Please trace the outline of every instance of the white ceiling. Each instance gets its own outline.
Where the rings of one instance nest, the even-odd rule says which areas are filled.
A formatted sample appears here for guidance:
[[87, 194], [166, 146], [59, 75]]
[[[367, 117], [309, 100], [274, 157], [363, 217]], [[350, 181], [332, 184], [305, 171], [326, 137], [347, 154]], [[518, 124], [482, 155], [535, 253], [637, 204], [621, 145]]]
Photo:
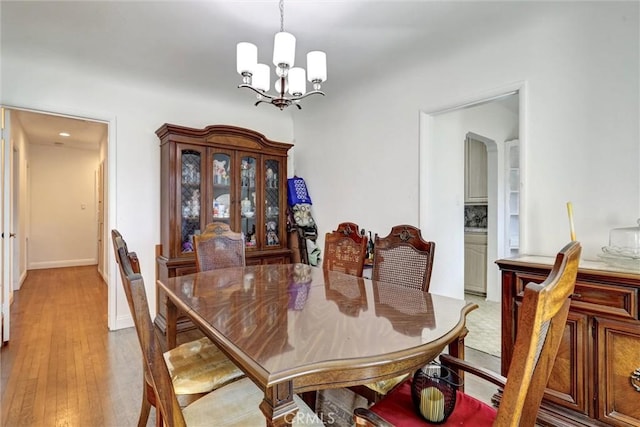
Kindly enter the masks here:
[[[30, 144], [54, 146], [69, 148], [91, 150], [98, 150], [100, 141], [107, 136], [107, 124], [93, 121], [76, 119], [48, 114], [44, 114], [26, 111], [14, 111], [10, 112], [17, 117], [25, 133]], [[68, 137], [58, 135], [62, 132], [69, 133]]]
[[[235, 69], [235, 46], [240, 41], [254, 42], [259, 48], [259, 61], [271, 64], [273, 36], [281, 27], [277, 0], [210, 1], [159, 1], [1, 2], [2, 36], [2, 51], [18, 55], [35, 55], [59, 62], [71, 62], [77, 67], [99, 71], [115, 78], [154, 81], [203, 93], [209, 91], [218, 95], [222, 90], [236, 97], [240, 80]], [[367, 79], [373, 74], [398, 73], [416, 59], [424, 65], [425, 58], [415, 58], [413, 47], [418, 42], [434, 61], [443, 56], [459, 53], [497, 37], [507, 37], [519, 27], [536, 24], [553, 10], [544, 2], [502, 1], [440, 1], [286, 0], [284, 20], [285, 28], [297, 38], [297, 63], [306, 65], [305, 53], [311, 50], [327, 51], [328, 71], [327, 92], [336, 92], [340, 86]], [[571, 7], [558, 10], [569, 13]]]
[[[30, 1], [0, 2], [1, 33], [3, 55], [30, 56], [34, 55], [120, 80], [156, 84], [204, 94], [208, 92], [220, 97], [240, 97], [237, 87], [241, 80], [235, 69], [235, 47], [237, 42], [248, 41], [258, 45], [259, 61], [270, 64], [274, 34], [280, 29], [278, 0], [141, 1], [111, 1], [34, 2]], [[430, 52], [428, 60], [436, 61], [446, 55], [461, 54], [479, 44], [486, 44], [496, 37], [505, 37], [522, 26], [538, 25], [552, 14], [571, 13], [571, 6], [556, 8], [551, 2], [501, 1], [434, 1], [294, 0], [285, 0], [284, 28], [296, 36], [298, 65], [306, 66], [306, 51], [323, 50], [327, 52], [328, 78], [323, 87], [328, 96], [340, 93], [342, 87], [389, 73], [399, 73], [418, 59], [423, 65], [426, 59], [413, 56], [412, 47], [419, 43]], [[28, 130], [38, 141], [53, 140], [55, 135], [40, 135]], [[253, 95], [246, 92], [247, 102], [251, 102]]]

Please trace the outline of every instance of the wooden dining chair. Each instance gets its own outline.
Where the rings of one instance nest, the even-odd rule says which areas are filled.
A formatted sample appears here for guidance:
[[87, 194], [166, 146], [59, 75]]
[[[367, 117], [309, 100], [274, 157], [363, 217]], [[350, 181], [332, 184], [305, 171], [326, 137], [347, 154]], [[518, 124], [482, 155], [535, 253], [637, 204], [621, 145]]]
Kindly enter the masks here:
[[[246, 377], [218, 388], [185, 407], [181, 407], [176, 394], [173, 381], [163, 354], [159, 337], [151, 319], [143, 277], [133, 271], [124, 243], [120, 237], [116, 237], [118, 258], [122, 273], [125, 292], [133, 317], [136, 330], [144, 361], [161, 419], [159, 426], [165, 425], [170, 427], [195, 426], [254, 426], [265, 425], [265, 417], [259, 408], [265, 393]], [[298, 412], [293, 420], [293, 426], [324, 426], [320, 420], [298, 396], [294, 395], [294, 401], [298, 407]]]
[[[557, 255], [551, 272], [542, 284], [530, 283], [523, 288], [522, 303], [519, 310], [519, 323], [512, 361], [506, 378], [449, 355], [440, 355], [441, 363], [453, 369], [460, 369], [493, 383], [504, 390], [497, 410], [470, 396], [458, 391], [453, 412], [443, 425], [448, 426], [458, 425], [531, 427], [535, 425], [538, 412], [566, 326], [571, 296], [574, 290], [581, 250], [580, 242], [573, 241], [565, 246]], [[413, 405], [411, 394], [411, 382], [407, 381], [369, 409], [358, 408], [353, 412], [357, 426], [402, 426], [425, 425]]]
[[214, 269], [245, 266], [245, 241], [243, 233], [239, 233], [233, 232], [228, 224], [221, 222], [214, 222], [207, 225], [203, 233], [199, 235], [194, 235], [194, 249], [197, 271], [208, 271]]
[[325, 238], [323, 268], [326, 271], [336, 271], [355, 276], [361, 277], [363, 273], [364, 263], [368, 240], [366, 236], [360, 235], [359, 228], [355, 223], [340, 223], [336, 230], [325, 234]]
[[[194, 400], [207, 393], [244, 376], [243, 372], [236, 367], [207, 337], [185, 343], [163, 353], [175, 393], [182, 396], [188, 396], [187, 400]], [[114, 229], [111, 233], [116, 258], [123, 284], [127, 273], [140, 274], [140, 266], [135, 252], [129, 252], [126, 243], [119, 231]], [[150, 380], [149, 373], [145, 368], [144, 373], [143, 395], [138, 425], [139, 427], [146, 426], [151, 407], [157, 407], [155, 396]], [[120, 261], [119, 250], [128, 258], [124, 266]], [[125, 294], [129, 290], [125, 288]]]
[[409, 225], [398, 225], [393, 227], [390, 233], [386, 237], [380, 238], [376, 233], [374, 244], [374, 251], [372, 279], [419, 289], [425, 292], [429, 290], [430, 281], [435, 251], [435, 242], [425, 241], [422, 237], [420, 229]]
[[[336, 287], [340, 279], [329, 280], [328, 273], [333, 272], [343, 273], [351, 276], [362, 277], [368, 241], [367, 237], [360, 234], [359, 226], [351, 222], [343, 222], [338, 225], [336, 230], [325, 234], [323, 262], [322, 266], [325, 273], [325, 283], [327, 295], [331, 295], [335, 290], [330, 289], [331, 284]], [[359, 385], [348, 388], [352, 391], [363, 396], [368, 398], [371, 392], [366, 386]], [[316, 396], [316, 392], [308, 392], [304, 397], [309, 405], [314, 407]], [[355, 305], [348, 304], [346, 307], [340, 307], [341, 311], [346, 309], [351, 310], [355, 309], [359, 313], [359, 308]], [[364, 304], [366, 304], [366, 296], [363, 292], [358, 298], [363, 298]]]
[[[376, 234], [375, 239], [372, 277], [373, 281], [381, 281], [406, 287], [419, 289], [424, 292], [428, 292], [435, 251], [435, 243], [423, 239], [418, 228], [408, 225], [393, 226], [388, 236], [381, 238]], [[394, 378], [383, 380], [364, 385], [350, 387], [351, 390], [364, 397], [371, 403], [375, 403], [406, 379], [409, 375], [403, 375]], [[455, 354], [461, 356], [459, 348], [463, 348], [463, 337], [449, 348], [456, 348]]]

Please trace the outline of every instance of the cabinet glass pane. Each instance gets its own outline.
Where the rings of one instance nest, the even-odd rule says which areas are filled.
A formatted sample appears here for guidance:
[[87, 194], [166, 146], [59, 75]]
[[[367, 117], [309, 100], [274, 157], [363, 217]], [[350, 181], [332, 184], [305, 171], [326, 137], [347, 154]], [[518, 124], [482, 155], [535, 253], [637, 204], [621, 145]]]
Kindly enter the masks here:
[[279, 228], [280, 220], [279, 203], [280, 199], [279, 188], [279, 161], [271, 159], [265, 161], [265, 206], [266, 246], [280, 246], [280, 232]]
[[520, 183], [520, 176], [519, 169], [511, 169], [509, 172], [509, 189], [512, 191], [519, 191]]
[[207, 208], [212, 208], [214, 221], [229, 222], [233, 214], [231, 208], [231, 156], [225, 153], [215, 153], [213, 157], [212, 177], [213, 181], [213, 206]]
[[256, 247], [256, 171], [257, 161], [255, 157], [246, 156], [241, 158], [241, 171], [240, 175], [241, 181], [240, 199], [241, 217], [241, 230], [244, 234], [247, 248]]
[[201, 172], [200, 168], [201, 164], [201, 156], [199, 152], [191, 150], [183, 150], [181, 154], [181, 232], [182, 252], [193, 252], [193, 234], [199, 234], [200, 230], [201, 200]]
[[519, 147], [518, 145], [514, 145], [509, 151], [509, 167], [514, 168], [519, 168]]
[[519, 193], [517, 192], [510, 192], [509, 195], [509, 201], [508, 199], [509, 207], [509, 213], [512, 214], [516, 214], [516, 216], [519, 212]]
[[509, 227], [508, 231], [509, 235], [509, 247], [512, 249], [517, 249], [519, 246], [519, 216], [511, 216], [509, 219]]

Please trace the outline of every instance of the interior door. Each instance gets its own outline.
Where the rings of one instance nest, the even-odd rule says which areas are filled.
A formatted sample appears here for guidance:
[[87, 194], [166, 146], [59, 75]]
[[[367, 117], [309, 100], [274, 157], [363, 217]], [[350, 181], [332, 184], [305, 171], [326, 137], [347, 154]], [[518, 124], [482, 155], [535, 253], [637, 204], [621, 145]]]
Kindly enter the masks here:
[[12, 156], [13, 151], [11, 146], [10, 129], [10, 116], [8, 110], [1, 108], [0, 112], [2, 161], [1, 171], [2, 197], [2, 216], [1, 220], [2, 234], [2, 272], [1, 276], [2, 300], [2, 339], [3, 343], [8, 342], [10, 334], [10, 306], [12, 298], [13, 288], [13, 281], [12, 276], [13, 264], [12, 257], [13, 253], [12, 242], [13, 233], [11, 232], [12, 218]]

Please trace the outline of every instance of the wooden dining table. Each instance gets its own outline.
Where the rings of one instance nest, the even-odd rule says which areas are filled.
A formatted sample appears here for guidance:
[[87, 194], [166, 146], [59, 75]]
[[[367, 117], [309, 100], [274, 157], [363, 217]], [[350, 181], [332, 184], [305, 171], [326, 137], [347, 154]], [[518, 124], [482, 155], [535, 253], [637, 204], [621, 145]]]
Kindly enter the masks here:
[[265, 392], [260, 407], [269, 426], [290, 425], [297, 407], [292, 395], [310, 391], [365, 384], [415, 371], [435, 358], [449, 344], [456, 341], [465, 328], [466, 315], [478, 306], [461, 300], [390, 284], [323, 270], [303, 264], [273, 264], [221, 269], [159, 280], [156, 284], [165, 291], [167, 300], [167, 342], [169, 349], [176, 346], [176, 316], [179, 309]]

